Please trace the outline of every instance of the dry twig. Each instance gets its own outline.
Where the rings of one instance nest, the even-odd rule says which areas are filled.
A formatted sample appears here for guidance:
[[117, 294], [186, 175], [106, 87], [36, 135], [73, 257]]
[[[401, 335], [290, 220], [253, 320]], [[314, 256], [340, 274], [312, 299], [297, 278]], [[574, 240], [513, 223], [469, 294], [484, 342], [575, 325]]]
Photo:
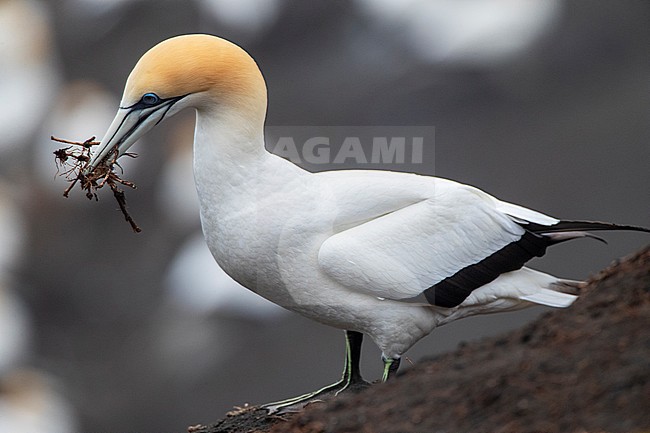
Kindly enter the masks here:
[[[51, 136], [53, 141], [71, 145], [54, 151], [57, 174], [65, 177], [70, 183], [63, 194], [66, 198], [78, 182], [82, 190], [86, 191], [86, 198], [98, 200], [97, 190], [108, 184], [126, 220], [135, 232], [141, 232], [140, 228], [132, 218], [127, 209], [124, 191], [119, 188], [119, 184], [135, 189], [136, 185], [119, 177], [115, 170], [117, 156], [117, 152], [113, 151], [92, 170], [88, 170], [91, 158], [91, 147], [99, 144], [93, 137], [83, 142], [78, 142], [61, 139]], [[125, 155], [135, 157], [134, 153]]]

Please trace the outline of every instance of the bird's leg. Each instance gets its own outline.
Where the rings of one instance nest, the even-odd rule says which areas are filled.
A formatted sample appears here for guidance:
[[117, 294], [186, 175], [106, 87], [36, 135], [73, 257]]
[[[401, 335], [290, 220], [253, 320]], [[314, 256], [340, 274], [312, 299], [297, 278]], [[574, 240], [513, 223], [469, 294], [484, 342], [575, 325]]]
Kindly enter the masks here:
[[309, 402], [325, 400], [328, 397], [335, 396], [346, 390], [356, 390], [365, 387], [369, 385], [362, 377], [359, 366], [363, 334], [355, 331], [345, 331], [346, 335], [346, 352], [344, 369], [340, 381], [316, 391], [285, 400], [266, 404], [262, 406], [271, 413], [283, 411], [292, 411], [299, 410]]
[[364, 386], [369, 384], [363, 380], [360, 370], [360, 365], [361, 349], [363, 338], [363, 334], [355, 331], [345, 331], [346, 335], [346, 358], [341, 381], [345, 386], [336, 392], [339, 393], [349, 386], [361, 384]]
[[384, 364], [384, 368], [382, 378], [382, 382], [385, 382], [390, 379], [395, 377], [395, 375], [399, 367], [400, 363], [400, 358], [394, 358], [386, 357], [382, 355], [382, 360]]

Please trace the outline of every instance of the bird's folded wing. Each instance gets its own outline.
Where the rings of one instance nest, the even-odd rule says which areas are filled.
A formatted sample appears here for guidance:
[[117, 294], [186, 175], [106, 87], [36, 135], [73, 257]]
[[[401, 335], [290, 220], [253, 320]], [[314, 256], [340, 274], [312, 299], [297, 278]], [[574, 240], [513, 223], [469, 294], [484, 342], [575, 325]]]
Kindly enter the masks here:
[[448, 307], [459, 305], [474, 289], [491, 281], [503, 273], [518, 269], [531, 257], [543, 254], [546, 243], [541, 237], [528, 232], [496, 206], [501, 203], [477, 189], [460, 187], [446, 188], [428, 198], [340, 232], [326, 239], [321, 246], [318, 258], [321, 269], [334, 280], [350, 289], [383, 298], [404, 299], [417, 296], [424, 293], [432, 304]]

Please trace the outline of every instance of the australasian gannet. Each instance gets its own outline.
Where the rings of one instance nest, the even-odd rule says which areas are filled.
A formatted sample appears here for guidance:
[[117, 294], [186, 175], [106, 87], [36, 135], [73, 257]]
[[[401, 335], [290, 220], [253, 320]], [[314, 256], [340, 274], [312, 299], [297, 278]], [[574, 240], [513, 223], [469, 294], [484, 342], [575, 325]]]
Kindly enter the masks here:
[[[547, 247], [571, 239], [588, 236], [585, 230], [650, 230], [639, 227], [580, 221], [563, 221], [517, 205], [503, 202], [474, 187], [439, 178], [387, 171], [352, 170], [311, 173], [265, 150], [264, 127], [267, 105], [266, 83], [255, 61], [240, 46], [210, 35], [184, 35], [161, 42], [142, 56], [128, 78], [119, 111], [102, 140], [99, 152], [91, 160], [91, 169], [113, 153], [124, 154], [131, 145], [163, 119], [191, 106], [197, 113], [193, 164], [204, 236], [216, 261], [235, 281], [275, 303], [317, 321], [346, 331], [346, 359], [342, 380], [316, 392], [267, 406], [271, 411], [300, 405], [308, 400], [364, 383], [358, 365], [363, 334], [369, 335], [381, 350], [384, 364], [383, 381], [391, 377], [398, 368], [400, 357], [416, 342], [436, 327], [465, 316], [517, 309], [534, 304], [565, 307], [571, 304], [581, 283], [557, 278], [523, 266], [531, 258], [543, 255]], [[425, 302], [410, 302], [421, 294]]]

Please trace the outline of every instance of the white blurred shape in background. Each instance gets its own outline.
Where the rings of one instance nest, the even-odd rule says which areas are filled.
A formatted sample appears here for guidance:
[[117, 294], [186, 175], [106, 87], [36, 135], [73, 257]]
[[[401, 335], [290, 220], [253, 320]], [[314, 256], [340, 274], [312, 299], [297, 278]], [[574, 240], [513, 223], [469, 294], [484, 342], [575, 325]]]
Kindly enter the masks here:
[[2, 0], [0, 4], [0, 85], [0, 130], [2, 134], [0, 141], [0, 153], [24, 144], [40, 124], [53, 99], [59, 82], [58, 71], [54, 61], [55, 56], [51, 42], [53, 38], [48, 17], [45, 9], [41, 3], [31, 0]]
[[218, 266], [204, 241], [202, 234], [196, 234], [187, 241], [177, 254], [170, 266], [166, 281], [166, 285], [172, 301], [183, 307], [201, 314], [207, 314], [213, 311], [231, 317], [239, 317], [251, 320], [268, 320], [276, 318], [283, 314], [285, 310], [248, 290], [234, 281]]
[[90, 18], [102, 16], [113, 12], [119, 9], [128, 3], [139, 1], [140, 0], [68, 0], [66, 5], [69, 11], [74, 11], [74, 14], [84, 16]]
[[0, 282], [5, 280], [5, 276], [17, 265], [23, 254], [23, 248], [26, 236], [26, 229], [23, 217], [14, 197], [11, 193], [11, 186], [7, 185], [0, 181]]
[[561, 13], [561, 2], [556, 0], [361, 0], [356, 0], [363, 10], [371, 16], [400, 30], [413, 50], [423, 61], [482, 66], [491, 66], [510, 59], [525, 51], [557, 22]]
[[17, 264], [22, 255], [25, 238], [25, 229], [22, 216], [11, 194], [9, 187], [4, 185], [0, 181], [0, 377], [26, 360], [30, 348], [31, 332], [30, 320], [26, 308], [17, 297], [11, 287], [12, 278], [11, 272]]
[[270, 27], [277, 19], [282, 7], [283, 0], [196, 0], [202, 11], [208, 14], [218, 21], [226, 25], [254, 34], [262, 31]]
[[29, 316], [25, 307], [22, 303], [4, 282], [0, 281], [0, 379], [10, 371], [18, 366], [26, 360], [31, 348], [31, 336], [32, 334]]
[[12, 277], [11, 271], [22, 255], [22, 246], [25, 240], [25, 229], [20, 212], [7, 187], [0, 184], [0, 367], [0, 433], [33, 432], [64, 433], [74, 433], [77, 429], [72, 409], [54, 390], [50, 381], [41, 373], [34, 370], [26, 370], [24, 366], [31, 353], [32, 329], [30, 316], [26, 307], [11, 288]]
[[199, 205], [193, 173], [193, 136], [195, 121], [194, 113], [188, 113], [175, 123], [170, 135], [166, 154], [156, 190], [156, 199], [160, 209], [177, 230], [185, 232], [198, 229], [200, 225], [199, 212]]
[[31, 370], [17, 370], [0, 378], [0, 433], [34, 432], [59, 433], [75, 433], [78, 429], [70, 404], [54, 391], [51, 379], [41, 373]]

